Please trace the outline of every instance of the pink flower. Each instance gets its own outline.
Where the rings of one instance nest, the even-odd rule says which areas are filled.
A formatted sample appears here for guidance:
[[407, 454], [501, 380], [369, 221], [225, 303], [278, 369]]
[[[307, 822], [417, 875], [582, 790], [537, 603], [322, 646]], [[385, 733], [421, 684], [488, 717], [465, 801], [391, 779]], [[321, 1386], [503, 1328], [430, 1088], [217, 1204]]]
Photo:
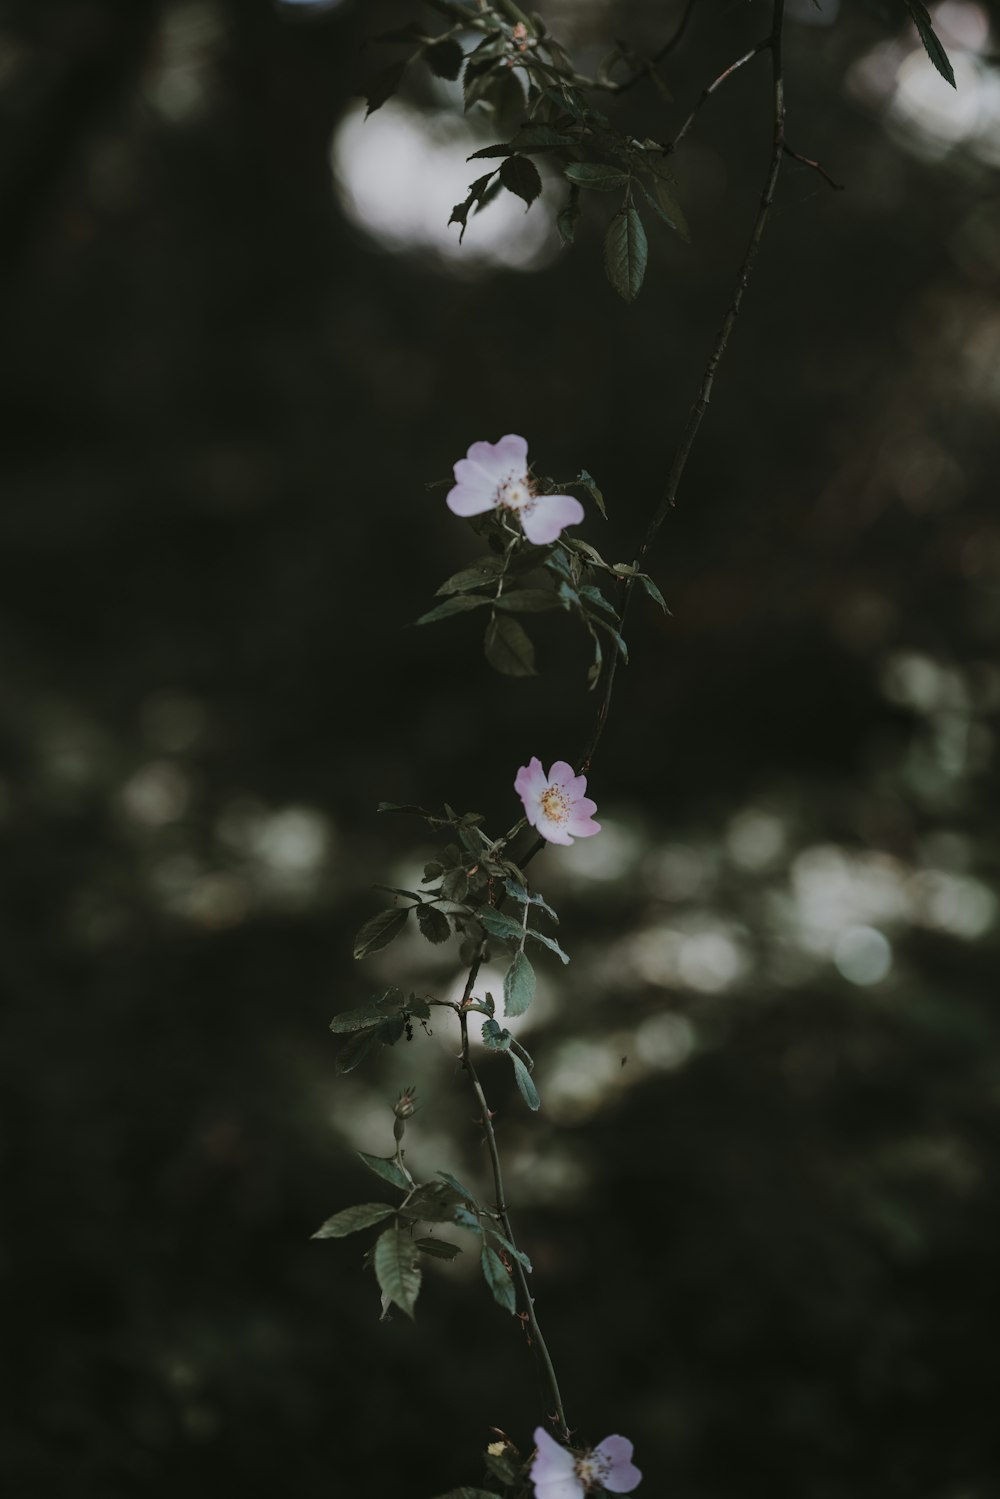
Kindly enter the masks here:
[[600, 825], [592, 819], [597, 804], [585, 796], [587, 781], [585, 776], [576, 774], [567, 762], [555, 762], [546, 776], [540, 760], [534, 756], [527, 766], [520, 767], [513, 786], [522, 800], [528, 822], [549, 842], [564, 845], [571, 845], [576, 837], [588, 837], [600, 832]]
[[630, 1493], [639, 1485], [643, 1474], [632, 1464], [633, 1443], [618, 1435], [609, 1436], [590, 1451], [578, 1456], [558, 1444], [541, 1426], [535, 1431], [536, 1455], [530, 1471], [536, 1499], [580, 1499], [597, 1485], [611, 1493]]
[[494, 444], [483, 441], [471, 444], [466, 457], [454, 465], [455, 486], [447, 494], [447, 504], [454, 514], [467, 517], [485, 513], [495, 508], [508, 511], [517, 516], [528, 540], [538, 546], [554, 542], [564, 527], [577, 524], [585, 517], [583, 507], [575, 497], [560, 494], [538, 495], [528, 472], [526, 439], [509, 433]]

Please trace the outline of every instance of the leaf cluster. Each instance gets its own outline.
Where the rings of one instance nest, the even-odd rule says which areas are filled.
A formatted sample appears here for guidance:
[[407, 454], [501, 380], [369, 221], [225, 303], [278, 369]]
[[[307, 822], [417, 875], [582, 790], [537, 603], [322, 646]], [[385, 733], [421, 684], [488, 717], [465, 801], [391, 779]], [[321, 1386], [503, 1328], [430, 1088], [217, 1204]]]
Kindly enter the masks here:
[[[620, 632], [621, 619], [618, 610], [599, 585], [607, 580], [614, 584], [633, 577], [665, 612], [667, 607], [659, 588], [649, 576], [628, 562], [608, 563], [593, 544], [565, 534], [551, 544], [537, 545], [527, 540], [512, 514], [500, 508], [471, 520], [472, 527], [492, 548], [445, 580], [436, 591], [441, 601], [415, 621], [421, 626], [477, 610], [490, 611], [484, 638], [484, 653], [489, 664], [502, 674], [517, 677], [537, 675], [535, 645], [518, 616], [558, 611], [572, 615], [590, 635], [593, 653], [587, 683], [595, 688], [601, 674], [605, 647], [609, 645], [628, 661], [628, 647]], [[558, 486], [554, 481], [534, 482], [540, 494], [576, 488], [587, 492], [606, 518], [604, 496], [590, 473], [582, 469], [575, 479]]]
[[[379, 1225], [384, 1225], [366, 1258], [376, 1276], [385, 1307], [395, 1305], [412, 1319], [422, 1280], [424, 1259], [451, 1260], [463, 1252], [459, 1244], [435, 1236], [434, 1230], [447, 1223], [477, 1236], [481, 1271], [494, 1300], [506, 1311], [514, 1314], [518, 1300], [511, 1269], [515, 1259], [525, 1273], [532, 1273], [531, 1260], [505, 1236], [497, 1213], [483, 1206], [468, 1187], [447, 1171], [438, 1171], [436, 1180], [416, 1183], [404, 1166], [401, 1151], [389, 1158], [359, 1152], [359, 1158], [376, 1177], [403, 1195], [396, 1205], [372, 1202], [353, 1205], [329, 1217], [311, 1237], [318, 1239], [343, 1238]], [[423, 1232], [421, 1225], [430, 1225], [432, 1232]]]

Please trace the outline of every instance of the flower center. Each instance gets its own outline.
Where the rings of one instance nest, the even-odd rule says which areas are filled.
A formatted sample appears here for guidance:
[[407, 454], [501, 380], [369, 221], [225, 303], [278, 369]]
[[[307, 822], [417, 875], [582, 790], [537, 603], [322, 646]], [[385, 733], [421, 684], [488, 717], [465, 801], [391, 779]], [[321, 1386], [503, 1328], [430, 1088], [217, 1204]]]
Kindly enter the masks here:
[[541, 808], [543, 813], [548, 819], [557, 823], [563, 822], [567, 819], [570, 809], [569, 799], [564, 790], [555, 783], [546, 788], [541, 797]]
[[603, 1482], [610, 1472], [610, 1465], [600, 1456], [596, 1453], [591, 1453], [576, 1460], [575, 1471], [577, 1476], [587, 1489]]
[[512, 475], [501, 483], [497, 491], [496, 504], [517, 514], [531, 510], [535, 503], [536, 497], [532, 483], [528, 477]]

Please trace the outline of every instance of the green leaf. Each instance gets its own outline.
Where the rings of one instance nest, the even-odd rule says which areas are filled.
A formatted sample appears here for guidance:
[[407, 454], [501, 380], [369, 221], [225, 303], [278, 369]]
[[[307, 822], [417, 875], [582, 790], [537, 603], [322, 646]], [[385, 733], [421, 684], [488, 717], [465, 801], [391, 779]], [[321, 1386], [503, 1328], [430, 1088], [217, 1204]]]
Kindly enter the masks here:
[[616, 609], [599, 589], [592, 585], [583, 585], [580, 590], [581, 597], [610, 615], [613, 619], [618, 620], [618, 615]]
[[487, 1222], [486, 1227], [488, 1233], [504, 1247], [512, 1257], [518, 1260], [527, 1272], [531, 1273], [533, 1269], [532, 1264], [527, 1254], [517, 1249], [509, 1239], [501, 1232], [491, 1224]]
[[336, 1015], [330, 1023], [330, 1030], [337, 1034], [350, 1033], [375, 1027], [380, 1024], [387, 1014], [377, 1003], [371, 1003]]
[[414, 1221], [441, 1222], [452, 1222], [454, 1214], [454, 1210], [460, 1199], [460, 1195], [445, 1181], [423, 1184], [413, 1192], [401, 1210], [406, 1216]]
[[542, 589], [525, 588], [510, 591], [493, 600], [495, 608], [515, 612], [541, 612], [562, 607], [560, 599], [554, 592]]
[[436, 1173], [467, 1202], [474, 1207], [478, 1207], [477, 1200], [470, 1190], [463, 1185], [455, 1176], [443, 1170], [440, 1170]]
[[384, 910], [366, 921], [354, 939], [353, 957], [358, 960], [389, 945], [402, 931], [406, 923], [410, 908]]
[[557, 955], [564, 964], [569, 964], [570, 958], [554, 939], [530, 927], [527, 932], [527, 936], [544, 946]]
[[650, 205], [660, 218], [686, 241], [690, 243], [690, 233], [686, 219], [676, 200], [661, 179], [653, 178], [649, 186], [645, 183], [641, 183], [643, 193]]
[[422, 997], [411, 994], [405, 1008], [413, 1016], [422, 1020], [429, 1020], [431, 1011], [427, 1000]]
[[523, 935], [523, 930], [521, 922], [515, 920], [505, 913], [492, 908], [483, 908], [477, 913], [479, 921], [490, 934], [504, 939], [520, 943]]
[[574, 242], [576, 224], [580, 216], [579, 190], [575, 185], [571, 185], [566, 204], [559, 211], [556, 222], [557, 228], [564, 245], [570, 245]]
[[506, 893], [512, 898], [522, 905], [526, 904], [537, 907], [545, 912], [555, 924], [559, 925], [559, 918], [556, 912], [544, 899], [538, 892], [528, 893], [525, 887], [513, 879], [505, 878], [504, 883]]
[[653, 580], [648, 575], [640, 573], [636, 575], [643, 588], [653, 601], [657, 603], [665, 613], [669, 613], [665, 600], [660, 590]]
[[583, 485], [590, 494], [603, 518], [608, 519], [603, 494], [592, 475], [584, 469], [578, 474], [576, 482]]
[[919, 0], [904, 0], [925, 49], [934, 67], [952, 87], [956, 87], [954, 72], [946, 51], [934, 31], [928, 11]]
[[571, 163], [564, 168], [564, 174], [569, 181], [581, 187], [602, 191], [609, 191], [627, 184], [629, 180], [628, 174], [617, 168], [605, 164], [583, 162], [585, 163]]
[[380, 1288], [387, 1299], [399, 1307], [408, 1317], [413, 1318], [415, 1305], [421, 1282], [421, 1272], [418, 1255], [408, 1234], [394, 1227], [382, 1233], [376, 1243], [374, 1253], [374, 1268]]
[[506, 1051], [510, 1048], [511, 1037], [509, 1032], [499, 1026], [498, 1022], [491, 1018], [485, 1021], [482, 1028], [481, 1037], [483, 1043], [487, 1048], [500, 1051]]
[[488, 597], [477, 596], [469, 594], [456, 594], [430, 610], [415, 621], [416, 625], [422, 625], [475, 609], [491, 602]]
[[377, 1176], [391, 1185], [406, 1192], [410, 1191], [411, 1184], [396, 1164], [393, 1158], [384, 1158], [371, 1155], [364, 1152], [358, 1152], [359, 1157], [368, 1168]]
[[468, 156], [465, 160], [490, 159], [508, 157], [514, 154], [514, 148], [508, 144], [499, 143], [481, 148]]
[[464, 106], [466, 111], [485, 97], [491, 81], [491, 74], [497, 63], [497, 59], [491, 55], [480, 59], [473, 53], [466, 62], [463, 78]]
[[594, 616], [596, 622], [614, 641], [625, 662], [628, 663], [628, 650], [626, 642], [619, 632], [605, 620]]
[[354, 1035], [339, 1051], [335, 1063], [336, 1070], [339, 1075], [345, 1075], [359, 1065], [375, 1044], [376, 1036], [376, 1028], [371, 1028]]
[[492, 555], [488, 555], [449, 577], [436, 591], [438, 596], [455, 594], [490, 585], [495, 582], [497, 576], [503, 569], [503, 560]]
[[542, 189], [541, 179], [534, 163], [524, 156], [513, 155], [507, 157], [501, 164], [499, 176], [502, 185], [525, 202], [527, 207], [540, 196]]
[[548, 150], [559, 147], [571, 147], [579, 144], [579, 136], [570, 134], [557, 130], [546, 124], [529, 124], [518, 130], [512, 143], [518, 151], [537, 151]]
[[414, 1248], [432, 1257], [450, 1261], [463, 1252], [460, 1247], [450, 1242], [429, 1237], [425, 1237], [414, 1240]]
[[512, 1314], [516, 1311], [516, 1290], [512, 1279], [495, 1250], [484, 1242], [481, 1254], [481, 1264], [484, 1276], [494, 1298], [501, 1307]]
[[474, 1232], [483, 1233], [482, 1226], [477, 1215], [460, 1204], [455, 1210], [453, 1222]]
[[347, 1208], [326, 1220], [318, 1231], [311, 1236], [314, 1239], [338, 1238], [344, 1237], [367, 1228], [395, 1214], [395, 1209], [384, 1204], [368, 1203]]
[[524, 1013], [530, 1005], [534, 997], [536, 985], [536, 977], [531, 964], [523, 952], [518, 952], [504, 979], [504, 1016], [514, 1017]]
[[450, 924], [445, 916], [431, 905], [423, 904], [417, 908], [417, 920], [420, 931], [424, 938], [433, 944], [439, 944], [448, 940], [451, 934]]
[[374, 1032], [375, 1038], [383, 1045], [392, 1046], [399, 1040], [403, 1033], [405, 1023], [402, 1013], [384, 1018]]
[[410, 59], [406, 58], [390, 64], [378, 72], [369, 79], [362, 90], [367, 106], [365, 118], [380, 107], [396, 93]]
[[646, 236], [639, 214], [630, 203], [616, 214], [609, 226], [605, 237], [604, 252], [605, 270], [612, 285], [625, 302], [632, 303], [639, 293], [646, 271], [648, 248]]
[[442, 897], [448, 900], [459, 904], [464, 901], [468, 892], [468, 875], [463, 867], [448, 870], [442, 879], [441, 888]]
[[426, 47], [423, 54], [426, 62], [436, 76], [452, 81], [458, 78], [464, 59], [463, 49], [455, 39], [445, 38]]
[[446, 1494], [437, 1496], [437, 1499], [498, 1499], [496, 1492], [467, 1486], [461, 1486], [450, 1491]]
[[494, 614], [487, 626], [484, 643], [485, 656], [490, 665], [503, 674], [515, 677], [536, 675], [534, 648], [530, 639], [520, 624], [508, 614]]
[[537, 1111], [540, 1107], [540, 1099], [530, 1074], [523, 1062], [511, 1051], [509, 1055], [514, 1068], [515, 1078], [518, 1088], [525, 1102], [532, 1111]]

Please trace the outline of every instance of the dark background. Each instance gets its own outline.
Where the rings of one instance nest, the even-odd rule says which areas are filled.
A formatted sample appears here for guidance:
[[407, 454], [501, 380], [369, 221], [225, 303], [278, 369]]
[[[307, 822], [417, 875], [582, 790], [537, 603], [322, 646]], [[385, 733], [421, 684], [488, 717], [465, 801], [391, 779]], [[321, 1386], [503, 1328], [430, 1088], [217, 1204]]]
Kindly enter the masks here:
[[[648, 289], [627, 309], [600, 269], [601, 202], [573, 250], [532, 273], [388, 250], [344, 214], [330, 171], [329, 140], [373, 60], [364, 36], [412, 17], [409, 5], [348, 5], [306, 24], [259, 0], [152, 5], [93, 0], [0, 4], [3, 503], [0, 509], [0, 783], [3, 1160], [2, 1466], [11, 1496], [430, 1494], [482, 1477], [479, 1453], [495, 1423], [524, 1445], [546, 1410], [519, 1333], [461, 1264], [427, 1276], [415, 1323], [382, 1323], [360, 1241], [309, 1242], [323, 1217], [382, 1192], [351, 1151], [389, 1152], [392, 1097], [415, 1080], [422, 1106], [406, 1138], [414, 1170], [452, 1169], [485, 1188], [484, 1163], [446, 1026], [341, 1080], [327, 1021], [390, 979], [446, 993], [458, 957], [412, 943], [352, 965], [351, 935], [378, 906], [371, 882], [412, 883], [432, 847], [420, 824], [375, 817], [378, 799], [476, 807], [497, 831], [514, 819], [516, 766], [573, 754], [594, 710], [568, 620], [537, 630], [543, 677], [511, 683], [483, 669], [474, 621], [405, 628], [476, 545], [433, 489], [472, 440], [523, 431], [542, 472], [597, 474], [613, 515], [580, 530], [612, 556], [631, 557], [730, 294], [767, 164], [770, 104], [764, 59], [729, 83], [677, 160], [693, 245], [652, 226]], [[995, 915], [1000, 527], [997, 517], [1000, 203], [989, 125], [948, 137], [946, 85], [924, 80], [927, 121], [890, 112], [898, 71], [918, 46], [899, 7], [848, 5], [832, 26], [788, 24], [789, 139], [848, 186], [835, 194], [808, 168], [788, 162], [754, 281], [681, 495], [651, 564], [673, 616], [643, 604], [629, 623], [633, 653], [591, 780], [606, 832], [535, 867], [574, 963], [539, 959], [540, 997], [528, 1029], [544, 1111], [529, 1117], [500, 1062], [486, 1062], [520, 1235], [535, 1260], [538, 1302], [581, 1440], [628, 1432], [652, 1499], [986, 1499], [1000, 1491], [995, 1441], [1000, 1104]], [[637, 87], [622, 107], [638, 133], [670, 134], [708, 80], [760, 34], [762, 9], [707, 1], [667, 69], [672, 106]], [[675, 7], [580, 5], [549, 11], [592, 66], [603, 38], [657, 46]], [[984, 12], [950, 5], [965, 102], [990, 73], [961, 43]], [[443, 107], [414, 68], [410, 104]]]

